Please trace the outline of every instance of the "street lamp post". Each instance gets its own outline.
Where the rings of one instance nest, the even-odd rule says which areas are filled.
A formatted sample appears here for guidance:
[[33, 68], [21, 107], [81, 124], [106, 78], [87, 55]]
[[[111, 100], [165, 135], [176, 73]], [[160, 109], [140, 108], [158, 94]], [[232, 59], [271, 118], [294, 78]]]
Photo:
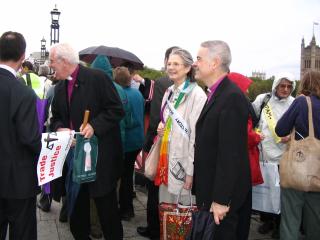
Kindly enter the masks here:
[[55, 4], [55, 8], [50, 12], [51, 16], [51, 20], [52, 20], [51, 24], [50, 45], [57, 43], [59, 43], [59, 27], [60, 27], [59, 23], [59, 19], [61, 12], [59, 12], [56, 5]]
[[44, 63], [46, 59], [46, 39], [45, 41], [44, 36], [41, 41], [41, 62]]

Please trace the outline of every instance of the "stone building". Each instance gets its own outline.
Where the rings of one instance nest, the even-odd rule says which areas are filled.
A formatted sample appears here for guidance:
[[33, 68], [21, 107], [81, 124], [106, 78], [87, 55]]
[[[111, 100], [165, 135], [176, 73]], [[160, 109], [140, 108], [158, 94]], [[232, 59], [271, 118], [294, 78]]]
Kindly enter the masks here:
[[265, 80], [266, 78], [266, 73], [262, 71], [253, 71], [252, 73], [252, 77], [262, 79], [260, 80]]
[[300, 74], [300, 78], [301, 80], [305, 72], [310, 71], [308, 70], [320, 71], [320, 47], [316, 44], [316, 40], [314, 34], [309, 45], [305, 47], [305, 43], [304, 38], [302, 39], [301, 48], [301, 55]]

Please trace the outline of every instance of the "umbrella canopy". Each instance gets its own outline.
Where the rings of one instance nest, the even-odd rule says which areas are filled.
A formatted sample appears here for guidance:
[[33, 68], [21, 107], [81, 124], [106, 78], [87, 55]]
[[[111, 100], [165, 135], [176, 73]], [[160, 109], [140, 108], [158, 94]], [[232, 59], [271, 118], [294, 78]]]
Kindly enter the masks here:
[[109, 47], [101, 45], [99, 46], [95, 46], [89, 47], [80, 51], [79, 54], [81, 60], [90, 63], [94, 60], [97, 55], [103, 55], [108, 57], [111, 64], [114, 67], [120, 66], [124, 64], [131, 64], [134, 69], [143, 69], [143, 62], [134, 54], [128, 51], [115, 47]]

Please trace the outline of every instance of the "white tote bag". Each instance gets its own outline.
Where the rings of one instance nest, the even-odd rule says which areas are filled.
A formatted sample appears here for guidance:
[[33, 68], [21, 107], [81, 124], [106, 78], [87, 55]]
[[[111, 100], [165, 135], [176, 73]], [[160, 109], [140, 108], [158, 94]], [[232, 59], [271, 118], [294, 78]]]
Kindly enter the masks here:
[[279, 214], [280, 212], [280, 179], [279, 175], [278, 166], [276, 163], [266, 162], [260, 162], [260, 166], [264, 182], [265, 183], [252, 187], [252, 209], [264, 212]]

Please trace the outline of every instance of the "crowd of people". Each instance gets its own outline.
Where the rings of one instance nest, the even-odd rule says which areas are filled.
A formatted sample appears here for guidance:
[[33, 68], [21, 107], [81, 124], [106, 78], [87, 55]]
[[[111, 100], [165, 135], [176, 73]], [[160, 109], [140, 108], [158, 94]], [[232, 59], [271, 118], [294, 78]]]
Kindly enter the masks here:
[[[71, 233], [76, 240], [86, 240], [95, 235], [114, 240], [124, 239], [122, 221], [131, 221], [135, 215], [133, 203], [134, 190], [134, 166], [137, 156], [142, 151], [143, 161], [154, 143], [160, 141], [159, 161], [154, 180], [145, 179], [148, 192], [147, 207], [147, 226], [138, 226], [137, 233], [150, 239], [160, 239], [159, 203], [177, 203], [177, 197], [184, 206], [194, 202], [199, 209], [209, 213], [215, 223], [214, 240], [246, 240], [249, 236], [253, 197], [253, 187], [266, 182], [263, 164], [270, 163], [276, 166], [273, 174], [279, 176], [279, 163], [290, 142], [290, 133], [295, 130], [297, 139], [307, 138], [309, 133], [307, 96], [311, 98], [315, 137], [320, 140], [320, 73], [310, 71], [301, 79], [296, 98], [292, 96], [297, 84], [291, 73], [277, 75], [269, 92], [261, 94], [252, 102], [246, 96], [252, 80], [241, 74], [230, 72], [231, 51], [227, 43], [219, 40], [201, 42], [195, 62], [187, 50], [174, 46], [165, 51], [164, 67], [167, 76], [154, 80], [140, 76], [129, 62], [113, 69], [107, 56], [98, 55], [88, 67], [80, 63], [78, 53], [69, 44], [59, 43], [51, 46], [48, 65], [41, 65], [37, 74], [31, 62], [25, 60], [26, 41], [21, 33], [8, 31], [0, 36], [0, 109], [4, 116], [0, 121], [1, 134], [0, 149], [0, 239], [6, 239], [8, 230], [9, 239], [37, 239], [36, 206], [43, 211], [50, 211], [52, 199], [63, 203], [58, 220], [69, 223]], [[98, 137], [98, 149], [95, 181], [78, 184], [72, 180], [75, 140], [71, 146], [63, 168], [63, 176], [39, 188], [37, 180], [37, 159], [41, 150], [41, 132], [73, 131], [79, 132], [85, 138]], [[281, 186], [278, 202], [282, 213], [259, 210], [261, 222], [258, 230], [262, 235], [272, 231], [272, 238], [286, 240], [298, 240], [302, 232], [307, 240], [320, 239], [320, 192], [306, 192]], [[43, 121], [39, 121], [38, 101], [46, 100], [45, 117]], [[87, 125], [83, 125], [83, 115], [86, 110], [91, 110]], [[92, 221], [93, 214], [98, 221]]]

